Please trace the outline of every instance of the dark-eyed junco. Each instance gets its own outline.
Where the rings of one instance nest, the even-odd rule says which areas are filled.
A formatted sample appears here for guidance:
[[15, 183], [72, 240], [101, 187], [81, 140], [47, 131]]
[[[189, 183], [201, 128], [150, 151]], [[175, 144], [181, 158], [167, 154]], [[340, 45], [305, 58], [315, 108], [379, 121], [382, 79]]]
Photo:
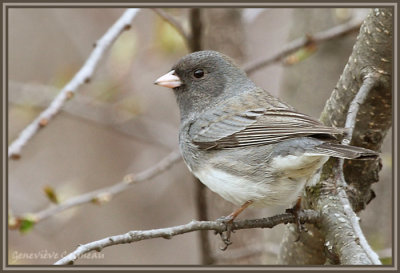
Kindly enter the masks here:
[[298, 112], [292, 107], [255, 85], [239, 67], [229, 57], [214, 51], [200, 51], [185, 56], [173, 66], [171, 71], [155, 81], [156, 84], [173, 89], [180, 109], [181, 121], [179, 136], [179, 144], [185, 162], [189, 169], [201, 182], [227, 200], [242, 207], [230, 215], [232, 220], [246, 207], [251, 204], [265, 206], [285, 205], [290, 206], [297, 200], [306, 184], [313, 184], [318, 180], [317, 173], [330, 156], [351, 159], [377, 157], [376, 152], [363, 148], [339, 144], [336, 138], [344, 133], [344, 129], [328, 127], [311, 117]]

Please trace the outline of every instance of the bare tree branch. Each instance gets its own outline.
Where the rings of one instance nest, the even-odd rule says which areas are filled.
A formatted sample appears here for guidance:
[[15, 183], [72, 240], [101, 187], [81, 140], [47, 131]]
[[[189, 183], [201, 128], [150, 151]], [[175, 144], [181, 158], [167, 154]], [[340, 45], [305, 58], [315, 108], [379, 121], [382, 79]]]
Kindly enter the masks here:
[[19, 159], [21, 151], [23, 147], [36, 133], [39, 129], [47, 125], [50, 120], [58, 113], [66, 101], [72, 98], [74, 94], [81, 85], [85, 83], [89, 83], [94, 73], [97, 66], [107, 50], [122, 32], [130, 28], [130, 24], [140, 9], [127, 9], [121, 17], [116, 22], [97, 42], [95, 48], [80, 70], [75, 75], [69, 83], [64, 86], [52, 102], [47, 109], [46, 109], [21, 132], [8, 148], [8, 157], [14, 159]]
[[[79, 246], [77, 249], [55, 263], [55, 265], [62, 265], [71, 264], [82, 255], [91, 251], [100, 251], [104, 248], [112, 245], [125, 244], [153, 238], [160, 238], [170, 239], [177, 235], [200, 230], [212, 230], [218, 233], [226, 232], [226, 226], [224, 223], [217, 221], [194, 221], [194, 220], [187, 224], [165, 228], [140, 231], [131, 231], [124, 234], [112, 236], [96, 241]], [[253, 228], [272, 228], [278, 224], [295, 222], [295, 218], [293, 214], [287, 213], [266, 218], [250, 220], [245, 220], [234, 222], [233, 225], [232, 230], [248, 229]], [[309, 210], [303, 212], [300, 216], [300, 221], [317, 224], [320, 215], [314, 211]]]
[[348, 111], [344, 128], [348, 129], [347, 133], [342, 140], [342, 144], [350, 144], [353, 134], [356, 123], [356, 118], [360, 108], [360, 105], [363, 105], [365, 102], [371, 89], [375, 87], [379, 83], [378, 77], [380, 76], [371, 73], [365, 76], [362, 84], [359, 90], [350, 105]]
[[359, 20], [350, 20], [350, 21], [327, 30], [319, 32], [313, 35], [308, 35], [305, 37], [299, 38], [289, 43], [279, 52], [270, 57], [268, 57], [262, 60], [258, 60], [253, 63], [248, 64], [244, 66], [244, 70], [249, 75], [257, 70], [276, 62], [280, 61], [292, 53], [312, 43], [316, 44], [331, 40], [337, 38], [341, 37], [359, 30], [361, 23]]
[[[382, 264], [379, 257], [371, 248], [362, 231], [359, 222], [359, 218], [353, 210], [345, 190], [347, 184], [345, 180], [343, 167], [345, 159], [341, 158], [338, 161], [338, 170], [339, 178], [336, 182], [337, 186], [338, 196], [348, 220], [356, 238], [358, 238], [358, 244], [373, 264], [378, 265]], [[368, 75], [364, 77], [363, 84], [351, 103], [348, 112], [346, 120], [345, 127], [349, 129], [348, 133], [342, 140], [342, 144], [349, 144], [353, 135], [354, 128], [356, 124], [356, 118], [360, 108], [365, 102], [371, 89], [373, 89], [379, 82], [377, 75]]]
[[[57, 205], [52, 205], [46, 209], [35, 213], [28, 213], [27, 216], [16, 216], [17, 221], [13, 221], [18, 224], [19, 220], [29, 217], [30, 220], [36, 223], [63, 211], [79, 205], [96, 202], [102, 203], [101, 202], [108, 201], [114, 196], [128, 189], [132, 185], [148, 180], [160, 174], [168, 169], [181, 160], [181, 156], [179, 151], [174, 151], [159, 162], [151, 167], [137, 174], [127, 174], [122, 181], [111, 186], [83, 194], [69, 199]], [[18, 228], [18, 226], [10, 228]]]

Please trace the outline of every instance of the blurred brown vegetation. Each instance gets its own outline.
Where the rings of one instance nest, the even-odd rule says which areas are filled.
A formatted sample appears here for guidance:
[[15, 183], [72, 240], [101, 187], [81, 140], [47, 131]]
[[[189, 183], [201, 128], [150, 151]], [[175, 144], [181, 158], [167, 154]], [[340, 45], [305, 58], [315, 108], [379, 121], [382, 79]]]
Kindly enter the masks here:
[[[43, 190], [47, 185], [54, 188], [61, 202], [67, 198], [116, 183], [126, 174], [143, 170], [151, 166], [178, 146], [179, 113], [172, 93], [152, 84], [156, 78], [169, 70], [175, 61], [188, 52], [181, 37], [150, 9], [143, 9], [135, 18], [129, 31], [122, 34], [100, 66], [90, 84], [83, 86], [75, 97], [65, 105], [64, 110], [31, 140], [24, 149], [20, 161], [9, 161], [8, 180], [8, 204], [10, 212], [15, 215], [38, 211], [50, 203]], [[122, 13], [123, 9], [18, 9], [9, 9], [8, 31], [9, 67], [8, 141], [15, 139], [20, 131], [44, 108], [81, 66], [93, 48], [93, 44]], [[21, 258], [23, 254], [52, 252], [65, 255], [79, 244], [132, 230], [159, 228], [186, 223], [197, 217], [195, 205], [195, 186], [189, 172], [182, 162], [168, 171], [150, 181], [136, 185], [103, 205], [89, 204], [66, 211], [37, 224], [31, 231], [25, 234], [8, 231], [9, 264], [53, 264], [54, 258]], [[313, 67], [307, 67], [307, 60], [321, 57], [318, 52], [299, 64], [310, 70], [307, 79], [299, 79], [299, 83], [289, 92], [282, 75], [285, 68], [278, 63], [255, 72], [251, 77], [257, 84], [275, 95], [282, 97], [299, 110], [317, 118], [341, 73], [340, 69], [330, 70], [329, 62], [336, 62], [335, 67], [345, 64], [347, 60], [331, 58], [320, 62], [330, 77], [313, 79]], [[79, 264], [200, 264], [199, 238], [196, 232], [168, 239], [156, 239], [106, 248], [95, 258], [80, 259]], [[238, 61], [242, 64], [275, 54], [291, 38], [297, 38], [290, 30], [296, 19], [293, 15], [293, 9], [268, 9], [259, 13], [255, 8], [242, 11], [245, 37], [243, 49], [244, 57]], [[387, 252], [392, 246], [392, 190], [391, 139], [389, 135], [382, 152], [383, 166], [379, 183], [373, 186], [377, 196], [361, 214], [361, 224], [374, 250]], [[268, 246], [264, 261], [274, 265], [284, 226], [279, 226], [271, 230], [261, 230]], [[365, 16], [366, 10], [329, 9], [338, 24], [350, 16]], [[350, 52], [357, 35], [345, 37], [346, 42], [336, 42], [325, 46], [325, 50]], [[188, 9], [167, 9], [187, 27]], [[260, 213], [268, 217], [283, 210], [265, 208]], [[220, 238], [211, 236], [211, 240], [219, 242]], [[253, 241], [249, 247], [260, 248]], [[215, 249], [218, 255], [226, 254]], [[278, 92], [285, 89], [284, 95]]]

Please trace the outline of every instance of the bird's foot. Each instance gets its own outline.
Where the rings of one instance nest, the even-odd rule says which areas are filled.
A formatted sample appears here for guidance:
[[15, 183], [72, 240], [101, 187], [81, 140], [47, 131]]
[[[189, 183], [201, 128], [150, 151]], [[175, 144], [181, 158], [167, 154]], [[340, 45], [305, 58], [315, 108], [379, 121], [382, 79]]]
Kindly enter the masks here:
[[305, 223], [301, 221], [301, 217], [300, 217], [303, 213], [304, 211], [297, 206], [292, 207], [294, 208], [286, 209], [286, 213], [292, 213], [295, 219], [295, 223], [297, 230], [298, 236], [295, 241], [296, 242], [300, 240], [300, 236], [302, 232], [306, 232], [308, 231], [304, 224], [306, 224]]
[[218, 222], [224, 225], [225, 225], [225, 231], [220, 232], [216, 232], [216, 234], [219, 234], [224, 244], [224, 246], [219, 248], [223, 251], [225, 251], [228, 247], [228, 246], [232, 244], [231, 240], [230, 239], [231, 233], [235, 231], [232, 230], [234, 217], [231, 215], [227, 215], [229, 216], [223, 216], [217, 219], [216, 222]]
[[220, 234], [221, 238], [223, 241], [225, 245], [224, 247], [220, 248], [224, 252], [232, 243], [230, 240], [231, 233], [234, 232], [233, 227], [233, 222], [236, 217], [245, 209], [254, 202], [251, 200], [247, 200], [242, 206], [231, 213], [230, 215], [221, 217], [216, 220], [218, 222], [225, 225], [225, 231], [221, 232], [216, 232], [216, 234]]

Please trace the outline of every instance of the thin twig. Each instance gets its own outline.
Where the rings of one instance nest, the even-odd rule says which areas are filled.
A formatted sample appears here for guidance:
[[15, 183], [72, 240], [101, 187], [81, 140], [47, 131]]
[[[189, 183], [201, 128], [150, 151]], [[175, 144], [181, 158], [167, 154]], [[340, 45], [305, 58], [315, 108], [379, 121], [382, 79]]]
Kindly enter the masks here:
[[[55, 263], [55, 265], [64, 265], [71, 264], [81, 256], [93, 250], [100, 251], [104, 248], [112, 245], [125, 244], [153, 238], [161, 238], [170, 239], [177, 235], [200, 230], [212, 230], [218, 233], [226, 232], [226, 226], [224, 223], [217, 221], [194, 221], [194, 220], [187, 224], [165, 228], [140, 231], [131, 231], [124, 234], [112, 236], [96, 241], [81, 245], [77, 249]], [[232, 230], [256, 228], [272, 228], [278, 224], [287, 223], [293, 223], [295, 220], [294, 214], [286, 213], [266, 218], [233, 222]], [[309, 223], [318, 223], [319, 215], [316, 211], [307, 210], [300, 217], [301, 221]]]
[[373, 75], [368, 75], [363, 78], [363, 82], [358, 92], [351, 103], [349, 107], [348, 112], [346, 119], [345, 128], [348, 128], [348, 133], [344, 137], [341, 144], [349, 144], [352, 138], [353, 133], [356, 121], [356, 117], [358, 113], [360, 106], [364, 103], [367, 98], [370, 91], [372, 89], [376, 86], [377, 82], [377, 76]]
[[287, 56], [301, 48], [305, 47], [311, 42], [316, 44], [336, 38], [344, 36], [355, 31], [359, 30], [361, 23], [359, 20], [352, 20], [345, 23], [324, 31], [322, 31], [310, 36], [299, 38], [290, 42], [279, 52], [270, 57], [268, 57], [262, 60], [258, 60], [253, 63], [248, 64], [244, 66], [244, 70], [249, 75], [257, 70], [276, 62], [280, 61]]
[[[359, 224], [359, 217], [355, 213], [352, 208], [349, 200], [346, 193], [345, 188], [347, 184], [344, 177], [343, 167], [344, 163], [344, 159], [340, 158], [338, 161], [338, 170], [339, 178], [337, 182], [338, 186], [337, 189], [339, 198], [342, 204], [344, 211], [347, 216], [349, 220], [355, 235], [359, 240], [359, 244], [363, 249], [366, 254], [373, 264], [381, 265], [381, 262], [377, 253], [373, 251], [365, 237], [363, 233]], [[373, 75], [367, 75], [363, 80], [363, 82], [358, 92], [349, 106], [348, 113], [346, 118], [345, 127], [349, 129], [348, 134], [343, 137], [342, 144], [348, 145], [351, 141], [356, 121], [356, 119], [360, 106], [364, 103], [367, 98], [370, 91], [376, 86], [377, 82], [377, 78]]]
[[[128, 189], [131, 185], [146, 181], [160, 174], [168, 169], [181, 160], [181, 156], [179, 151], [173, 151], [159, 162], [151, 167], [137, 174], [128, 174], [122, 181], [111, 186], [83, 194], [69, 199], [57, 205], [52, 205], [46, 209], [35, 213], [29, 213], [29, 219], [33, 220], [36, 223], [45, 219], [58, 213], [76, 206], [88, 203], [107, 201], [117, 194], [118, 194]], [[16, 219], [23, 219], [25, 216], [16, 216]]]
[[152, 10], [156, 13], [164, 20], [172, 26], [184, 39], [187, 45], [189, 45], [190, 38], [189, 36], [183, 28], [181, 24], [172, 16], [167, 13], [163, 10], [159, 8], [153, 8]]
[[74, 94], [81, 85], [85, 83], [89, 83], [94, 73], [97, 66], [107, 50], [122, 32], [130, 28], [130, 24], [139, 10], [140, 9], [127, 9], [124, 13], [108, 31], [103, 35], [101, 39], [96, 42], [95, 48], [80, 70], [75, 75], [69, 83], [64, 86], [52, 102], [47, 109], [46, 109], [21, 132], [8, 148], [8, 157], [16, 159], [20, 157], [21, 150], [27, 143], [37, 132], [41, 128], [47, 125], [50, 120], [58, 113], [66, 101], [72, 98]]

